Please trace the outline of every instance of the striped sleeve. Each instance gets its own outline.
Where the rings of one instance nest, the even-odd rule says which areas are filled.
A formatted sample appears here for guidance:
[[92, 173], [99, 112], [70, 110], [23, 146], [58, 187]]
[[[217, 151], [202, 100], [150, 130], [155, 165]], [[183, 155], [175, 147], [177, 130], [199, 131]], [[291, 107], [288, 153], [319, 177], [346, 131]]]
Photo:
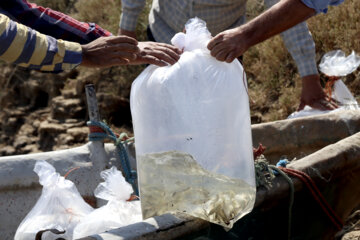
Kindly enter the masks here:
[[64, 70], [68, 70], [73, 68], [80, 64], [82, 60], [82, 52], [80, 44], [61, 40], [57, 40], [53, 37], [42, 34], [28, 27], [10, 20], [7, 16], [0, 14], [0, 59], [9, 62], [14, 63], [27, 68], [51, 72], [60, 72]]

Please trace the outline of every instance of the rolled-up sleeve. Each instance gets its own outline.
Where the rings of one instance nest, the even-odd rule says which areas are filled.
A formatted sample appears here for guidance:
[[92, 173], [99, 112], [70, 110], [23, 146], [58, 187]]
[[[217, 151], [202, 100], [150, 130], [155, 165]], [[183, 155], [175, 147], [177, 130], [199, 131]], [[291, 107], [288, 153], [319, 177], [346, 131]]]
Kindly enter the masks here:
[[80, 64], [82, 60], [82, 52], [81, 45], [77, 43], [60, 40], [57, 40], [50, 36], [42, 34], [28, 27], [10, 20], [6, 15], [0, 14], [0, 59], [12, 63], [14, 63], [27, 68], [51, 72], [60, 72], [64, 70], [68, 70], [73, 68]]
[[322, 12], [326, 14], [328, 6], [335, 6], [340, 4], [344, 2], [344, 0], [301, 0], [306, 6], [315, 10], [317, 14], [318, 13]]
[[122, 0], [122, 12], [120, 18], [120, 22], [119, 27], [122, 29], [130, 31], [134, 31], [136, 27], [138, 18], [145, 5], [146, 1], [144, 0]]

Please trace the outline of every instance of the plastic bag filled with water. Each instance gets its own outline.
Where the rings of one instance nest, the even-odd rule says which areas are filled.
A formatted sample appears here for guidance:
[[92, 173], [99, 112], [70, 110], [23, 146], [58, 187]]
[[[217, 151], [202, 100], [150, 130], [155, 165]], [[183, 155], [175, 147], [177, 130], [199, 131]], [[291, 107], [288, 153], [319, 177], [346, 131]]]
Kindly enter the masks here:
[[220, 62], [210, 55], [207, 44], [211, 37], [204, 21], [197, 18], [191, 20], [185, 25], [186, 33], [178, 33], [172, 40], [174, 45], [184, 50], [178, 62], [174, 65], [165, 67], [149, 66], [139, 75], [132, 85], [131, 94], [131, 110], [133, 121], [140, 190], [141, 205], [144, 218], [167, 213], [183, 212], [229, 228], [241, 217], [252, 210], [256, 193], [254, 173], [249, 105], [245, 73], [241, 64], [236, 60], [231, 63]]

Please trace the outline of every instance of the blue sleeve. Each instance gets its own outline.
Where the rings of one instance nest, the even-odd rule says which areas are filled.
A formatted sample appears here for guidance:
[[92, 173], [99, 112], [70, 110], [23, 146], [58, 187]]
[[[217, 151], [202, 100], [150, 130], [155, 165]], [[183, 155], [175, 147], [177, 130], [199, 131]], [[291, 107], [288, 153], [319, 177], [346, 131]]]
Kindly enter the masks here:
[[301, 0], [306, 6], [313, 9], [318, 13], [322, 12], [325, 13], [327, 12], [327, 7], [330, 6], [336, 6], [345, 1], [343, 0]]

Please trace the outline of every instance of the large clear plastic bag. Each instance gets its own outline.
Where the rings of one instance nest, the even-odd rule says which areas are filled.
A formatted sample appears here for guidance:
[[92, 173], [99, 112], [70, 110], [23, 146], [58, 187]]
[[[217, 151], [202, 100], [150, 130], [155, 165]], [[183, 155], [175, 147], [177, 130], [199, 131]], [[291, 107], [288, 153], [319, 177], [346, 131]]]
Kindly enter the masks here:
[[84, 218], [74, 229], [74, 239], [77, 239], [95, 234], [97, 234], [137, 222], [142, 221], [140, 201], [127, 201], [130, 197], [133, 190], [132, 186], [126, 182], [121, 172], [114, 167], [110, 168], [112, 169], [101, 171], [101, 177], [106, 181], [99, 184], [94, 192], [96, 197], [101, 199], [108, 200], [107, 204], [95, 210]]
[[[350, 55], [346, 57], [345, 53], [340, 50], [336, 50], [327, 53], [323, 56], [319, 66], [320, 71], [328, 76], [333, 76], [338, 77], [345, 76], [353, 72], [359, 67], [360, 63], [360, 57], [353, 50]], [[331, 97], [336, 100], [339, 104], [339, 108], [331, 111], [329, 110], [322, 110], [314, 109], [308, 106], [306, 106], [303, 110], [292, 113], [288, 118], [295, 118], [315, 115], [327, 113], [342, 110], [359, 110], [360, 108], [356, 100], [347, 87], [341, 79], [335, 81]]]
[[211, 37], [205, 22], [196, 18], [191, 20], [185, 25], [186, 33], [178, 33], [172, 40], [174, 45], [184, 50], [178, 62], [172, 66], [160, 67], [151, 65], [144, 70], [132, 84], [131, 95], [131, 109], [134, 129], [142, 211], [145, 218], [166, 213], [183, 212], [229, 228], [241, 217], [252, 210], [254, 204], [256, 191], [254, 173], [249, 105], [245, 74], [240, 62], [236, 60], [231, 63], [220, 62], [210, 55], [207, 44]]
[[58, 173], [56, 172], [55, 168], [45, 161], [37, 161], [33, 170], [39, 175], [39, 181], [43, 188], [41, 195], [36, 204], [19, 225], [15, 235], [15, 240], [26, 240], [35, 239], [36, 234], [40, 231], [50, 229], [56, 229], [60, 231], [65, 231], [65, 233], [60, 235], [56, 235], [50, 232], [42, 233], [42, 240], [54, 240], [59, 238], [63, 238], [67, 240], [73, 239], [73, 230], [76, 224], [85, 216], [91, 212], [93, 208], [85, 202], [77, 190], [73, 182], [67, 180]]

